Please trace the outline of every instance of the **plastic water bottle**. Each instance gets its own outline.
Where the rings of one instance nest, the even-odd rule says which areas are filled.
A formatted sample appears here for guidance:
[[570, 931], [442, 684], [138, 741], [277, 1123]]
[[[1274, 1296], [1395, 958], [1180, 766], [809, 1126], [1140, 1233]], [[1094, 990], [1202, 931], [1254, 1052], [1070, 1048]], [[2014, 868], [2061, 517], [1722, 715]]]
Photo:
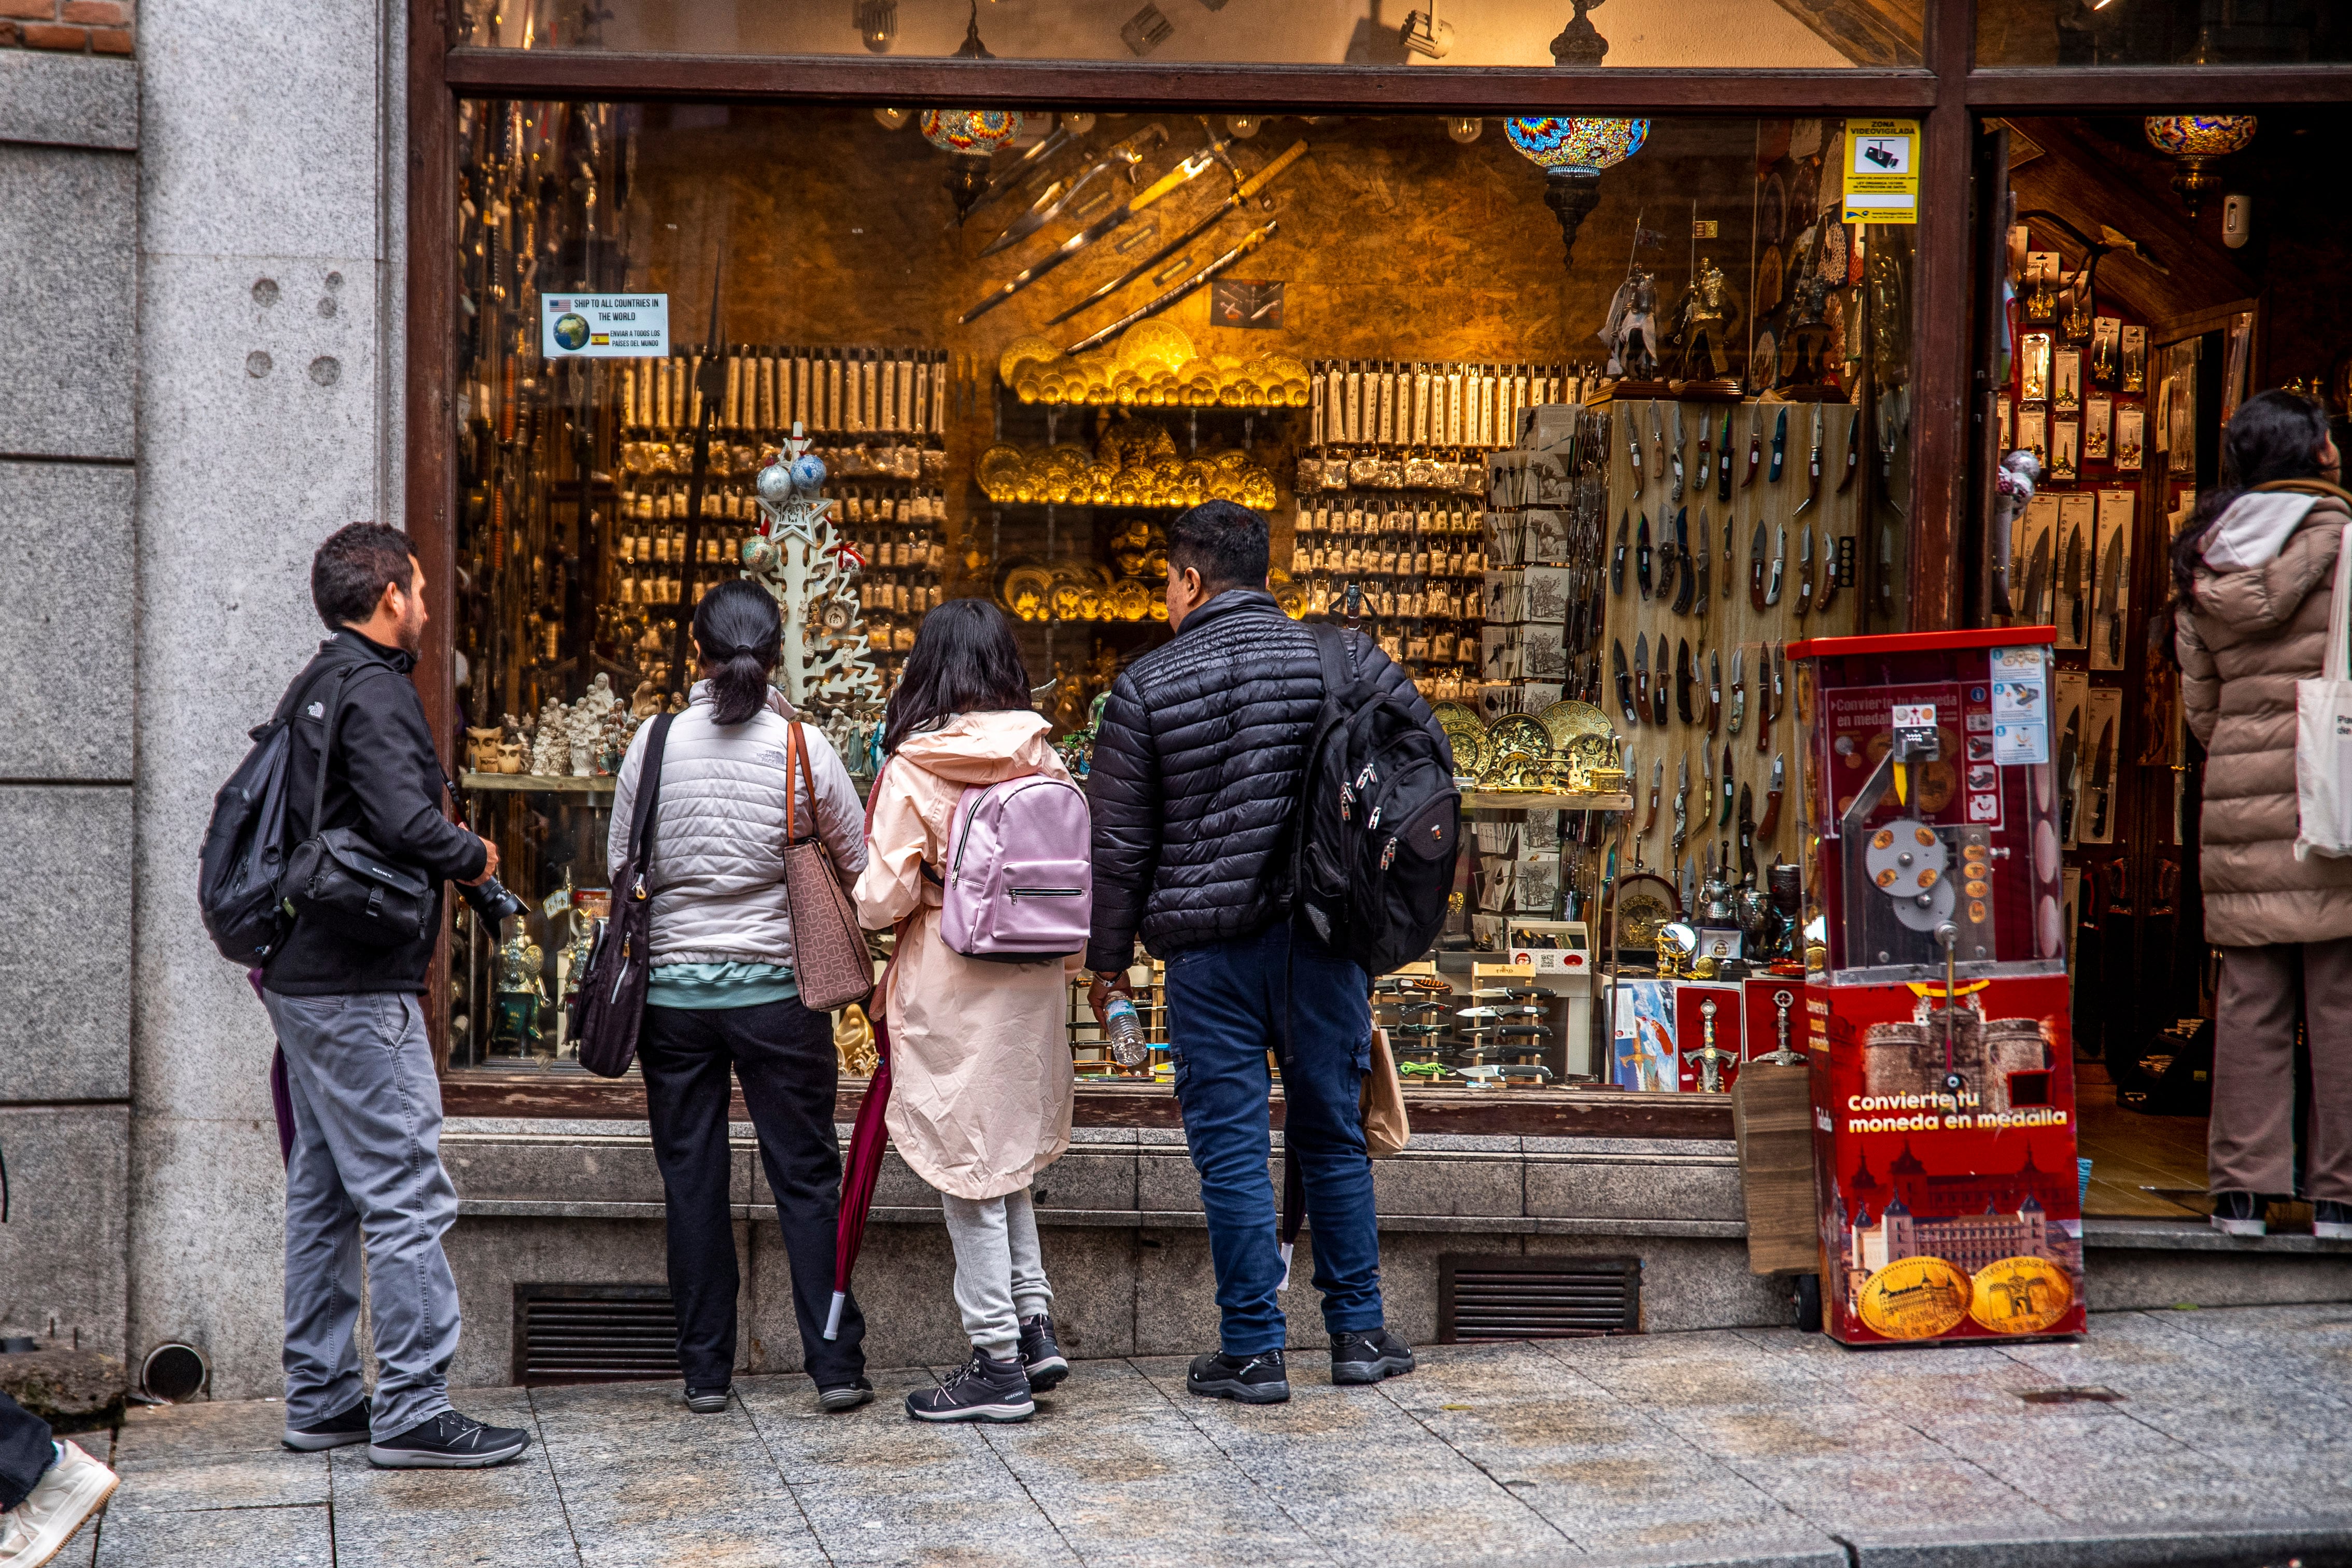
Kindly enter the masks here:
[[1131, 1069], [1143, 1065], [1149, 1059], [1150, 1048], [1133, 1002], [1124, 994], [1113, 993], [1106, 1009], [1106, 1027], [1109, 1039], [1111, 1058], [1121, 1068]]

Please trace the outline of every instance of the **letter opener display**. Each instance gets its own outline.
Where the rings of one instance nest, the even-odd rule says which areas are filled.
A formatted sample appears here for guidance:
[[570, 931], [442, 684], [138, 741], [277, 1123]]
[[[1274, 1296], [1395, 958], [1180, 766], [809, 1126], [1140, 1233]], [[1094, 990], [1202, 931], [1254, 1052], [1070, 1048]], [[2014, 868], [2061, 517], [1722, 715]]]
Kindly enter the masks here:
[[[1151, 185], [1082, 229], [982, 300], [958, 319], [966, 325], [1025, 287], [1213, 166], [1225, 165], [1223, 145], [1213, 141], [1210, 147], [1189, 157]], [[1197, 285], [1188, 284], [1102, 335], [1105, 339], [1132, 320], [1142, 319]], [[1224, 266], [1273, 231], [1276, 225], [1270, 222], [1227, 254]], [[1103, 339], [1098, 338], [1071, 348], [1071, 353]], [[1202, 281], [1213, 273], [1204, 269]]]
[[1765, 815], [1757, 829], [1758, 835], [1769, 840], [1777, 829], [1785, 787], [1785, 754], [1775, 754], [1767, 790]]
[[1616, 534], [1611, 570], [1612, 595], [1622, 597], [1625, 585], [1625, 570], [1629, 549], [1630, 512], [1621, 512], [1621, 523]]
[[1633, 685], [1622, 640], [1612, 639], [1612, 670], [1622, 713], [1629, 728], [1638, 724]]
[[1706, 730], [1710, 737], [1717, 734], [1722, 712], [1722, 673], [1718, 649], [1708, 651], [1708, 688]]
[[1156, 121], [1109, 149], [1103, 157], [1071, 181], [1052, 183], [1034, 202], [1031, 208], [979, 253], [983, 256], [994, 255], [1013, 246], [1068, 211], [1080, 193], [1102, 176], [1115, 170], [1124, 173], [1131, 183], [1139, 177], [1142, 158], [1151, 148], [1166, 140], [1166, 128]]
[[1150, 273], [1234, 212], [1306, 154], [1308, 146], [1302, 139], [1256, 173], [1242, 183], [1237, 189], [1206, 216], [1119, 276], [1100, 286], [1075, 304], [1047, 320], [1046, 326], [1058, 325]]
[[1076, 354], [1110, 340], [1129, 326], [1167, 308], [1203, 286], [1276, 232], [1279, 220], [1271, 220], [1248, 235], [1228, 251], [1140, 308], [1067, 348], [1065, 353]]

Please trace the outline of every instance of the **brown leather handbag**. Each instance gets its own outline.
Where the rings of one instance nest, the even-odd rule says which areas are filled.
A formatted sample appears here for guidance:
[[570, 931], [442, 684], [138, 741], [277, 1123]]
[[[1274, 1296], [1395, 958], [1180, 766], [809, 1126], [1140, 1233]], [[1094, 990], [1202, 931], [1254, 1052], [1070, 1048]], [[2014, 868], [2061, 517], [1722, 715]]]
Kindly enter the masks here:
[[[789, 724], [786, 841], [782, 850], [784, 883], [793, 936], [795, 978], [802, 1004], [815, 1011], [828, 1011], [867, 999], [874, 988], [874, 967], [854, 905], [830, 854], [820, 840], [814, 825], [816, 789], [799, 722]], [[798, 773], [813, 806], [809, 833], [800, 836], [790, 776]]]
[[579, 1061], [589, 1071], [612, 1079], [624, 1075], [635, 1056], [650, 970], [650, 895], [646, 883], [657, 835], [657, 801], [666, 742], [673, 715], [657, 716], [642, 759], [632, 820], [628, 856], [614, 882], [614, 897], [608, 917], [600, 926], [572, 1002], [570, 1033], [579, 1040]]

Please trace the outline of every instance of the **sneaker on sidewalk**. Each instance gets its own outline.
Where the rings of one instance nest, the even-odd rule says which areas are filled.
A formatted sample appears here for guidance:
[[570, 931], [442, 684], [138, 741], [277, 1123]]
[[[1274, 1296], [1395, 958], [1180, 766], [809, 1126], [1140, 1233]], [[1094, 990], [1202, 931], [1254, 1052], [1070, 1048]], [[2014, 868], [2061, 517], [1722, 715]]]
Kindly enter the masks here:
[[1035, 1412], [1028, 1381], [1017, 1358], [993, 1359], [975, 1347], [970, 1359], [954, 1376], [932, 1389], [911, 1393], [905, 1405], [911, 1418], [935, 1422], [982, 1421], [1024, 1423]]
[[346, 1410], [306, 1427], [297, 1428], [289, 1423], [281, 1440], [287, 1448], [303, 1452], [316, 1452], [366, 1442], [370, 1435], [370, 1399], [363, 1397]]
[[15, 1508], [0, 1513], [0, 1564], [7, 1568], [37, 1568], [50, 1562], [89, 1518], [100, 1511], [119, 1483], [118, 1476], [69, 1440], [58, 1443], [60, 1457], [38, 1479], [30, 1494]]
[[2342, 1240], [2352, 1240], [2352, 1203], [2322, 1199], [2315, 1202], [2313, 1232], [2315, 1238]]
[[1330, 1338], [1331, 1382], [1340, 1385], [1368, 1385], [1413, 1371], [1416, 1364], [1411, 1347], [1382, 1326], [1368, 1332], [1338, 1331]]
[[712, 1414], [723, 1412], [727, 1406], [731, 1391], [731, 1385], [722, 1385], [716, 1387], [706, 1388], [688, 1387], [685, 1396], [687, 1406], [690, 1412], [700, 1414]]
[[2266, 1234], [2266, 1202], [2258, 1195], [2242, 1191], [2221, 1191], [2214, 1194], [2210, 1220], [2215, 1228], [2227, 1235], [2259, 1238]]
[[371, 1442], [367, 1452], [370, 1464], [379, 1469], [476, 1469], [501, 1464], [520, 1455], [530, 1443], [530, 1434], [523, 1429], [491, 1427], [448, 1409], [384, 1442]]
[[1290, 1396], [1283, 1351], [1279, 1349], [1248, 1356], [1234, 1356], [1221, 1352], [1202, 1354], [1189, 1364], [1187, 1390], [1195, 1396], [1229, 1398], [1244, 1404], [1261, 1405], [1286, 1402]]
[[1039, 1314], [1020, 1323], [1018, 1354], [1032, 1393], [1045, 1393], [1059, 1385], [1069, 1375], [1069, 1364], [1058, 1346], [1050, 1315]]
[[872, 1401], [874, 1395], [871, 1382], [862, 1377], [852, 1384], [839, 1385], [820, 1388], [817, 1396], [819, 1407], [827, 1412], [837, 1413], [856, 1408]]

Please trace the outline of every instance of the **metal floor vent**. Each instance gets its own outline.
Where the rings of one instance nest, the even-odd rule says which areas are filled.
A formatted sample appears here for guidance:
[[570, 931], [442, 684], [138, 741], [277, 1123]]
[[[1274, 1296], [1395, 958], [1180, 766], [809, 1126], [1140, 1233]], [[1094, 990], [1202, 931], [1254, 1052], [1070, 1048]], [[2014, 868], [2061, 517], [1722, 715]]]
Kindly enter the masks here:
[[668, 1379], [681, 1375], [677, 1350], [677, 1317], [667, 1286], [629, 1284], [517, 1284], [514, 1288], [513, 1375], [518, 1385], [539, 1385]]
[[1462, 1343], [1531, 1339], [1587, 1337], [1640, 1333], [1641, 1260], [1630, 1257], [1557, 1258], [1446, 1254], [1440, 1257], [1438, 1342]]

